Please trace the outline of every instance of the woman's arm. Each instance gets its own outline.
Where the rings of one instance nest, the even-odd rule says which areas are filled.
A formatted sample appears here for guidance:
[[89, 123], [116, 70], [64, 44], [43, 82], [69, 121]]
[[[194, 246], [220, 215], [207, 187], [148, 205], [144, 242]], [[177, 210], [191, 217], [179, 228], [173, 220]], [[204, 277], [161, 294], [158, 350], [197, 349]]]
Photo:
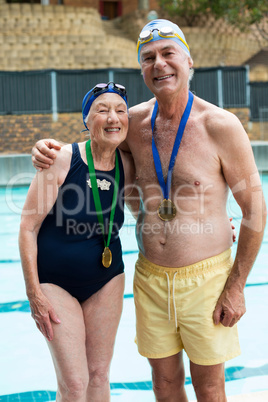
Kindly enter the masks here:
[[48, 340], [52, 340], [53, 334], [51, 320], [56, 323], [60, 322], [57, 316], [47, 298], [43, 295], [39, 281], [37, 266], [37, 236], [43, 221], [53, 206], [57, 198], [59, 186], [63, 183], [68, 172], [71, 157], [70, 148], [66, 147], [67, 149], [63, 150], [55, 163], [50, 170], [45, 170], [39, 173], [37, 173], [30, 186], [22, 213], [19, 237], [19, 246], [27, 296], [30, 304], [32, 315], [36, 322], [38, 328]]

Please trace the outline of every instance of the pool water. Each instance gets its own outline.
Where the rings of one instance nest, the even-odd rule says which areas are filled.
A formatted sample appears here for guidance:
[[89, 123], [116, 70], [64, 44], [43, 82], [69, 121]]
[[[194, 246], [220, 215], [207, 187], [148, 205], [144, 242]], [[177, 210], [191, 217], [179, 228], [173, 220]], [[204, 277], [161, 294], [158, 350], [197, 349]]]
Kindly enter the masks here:
[[[18, 235], [21, 210], [28, 190], [25, 186], [11, 189], [0, 188], [0, 349], [0, 401], [44, 401], [55, 400], [56, 390], [56, 379], [48, 348], [30, 315], [29, 305], [26, 297], [18, 247]], [[247, 312], [239, 324], [240, 340], [242, 355], [226, 363], [226, 391], [228, 396], [268, 390], [268, 348], [267, 344], [268, 324], [267, 316], [268, 306], [268, 231], [266, 227], [263, 244], [253, 269], [249, 276], [245, 291]], [[135, 335], [135, 317], [132, 284], [135, 262], [138, 252], [135, 237], [135, 222], [126, 209], [126, 219], [121, 234], [125, 265], [126, 281], [123, 312], [116, 340], [114, 355], [111, 368], [111, 402], [147, 402], [154, 401], [151, 378], [151, 371], [146, 359], [139, 355], [134, 341]], [[238, 232], [242, 213], [231, 195], [228, 202], [228, 214], [233, 217]], [[191, 382], [188, 358], [184, 353], [186, 372], [186, 389], [189, 400], [194, 400], [195, 396]], [[265, 199], [268, 200], [268, 175], [262, 176]], [[233, 255], [235, 255], [237, 243], [233, 247]]]

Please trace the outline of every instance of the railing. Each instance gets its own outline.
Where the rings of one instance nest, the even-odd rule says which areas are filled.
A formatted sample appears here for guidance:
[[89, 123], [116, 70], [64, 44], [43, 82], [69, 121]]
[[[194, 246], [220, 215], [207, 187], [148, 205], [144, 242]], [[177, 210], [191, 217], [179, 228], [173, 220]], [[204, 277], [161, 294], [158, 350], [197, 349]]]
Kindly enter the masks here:
[[[114, 81], [126, 86], [128, 93], [129, 106], [149, 100], [153, 95], [146, 86], [143, 81], [140, 70], [134, 69], [102, 69], [100, 70], [50, 70], [19, 72], [0, 72], [0, 114], [20, 114], [51, 113], [56, 119], [57, 113], [80, 112], [82, 100], [86, 92], [98, 82]], [[259, 83], [249, 82], [249, 73], [247, 65], [240, 67], [221, 67], [196, 69], [190, 85], [191, 90], [198, 96], [218, 106], [225, 108], [237, 108], [250, 107], [252, 121], [268, 121], [268, 114], [261, 111], [268, 109], [268, 82]]]
[[250, 85], [250, 94], [251, 92], [250, 100], [251, 120], [254, 121], [268, 121], [268, 82], [251, 82]]

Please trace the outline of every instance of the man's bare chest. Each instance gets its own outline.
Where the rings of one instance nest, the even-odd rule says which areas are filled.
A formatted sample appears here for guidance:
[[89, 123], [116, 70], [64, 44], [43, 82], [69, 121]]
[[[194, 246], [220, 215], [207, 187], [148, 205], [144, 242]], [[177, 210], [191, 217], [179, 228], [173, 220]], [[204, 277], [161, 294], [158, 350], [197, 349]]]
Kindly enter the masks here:
[[[192, 130], [187, 129], [183, 136], [180, 147], [176, 156], [172, 177], [172, 184], [176, 186], [187, 183], [192, 184], [197, 181], [201, 182], [201, 176], [207, 171], [211, 170], [211, 161], [214, 157], [208, 143], [199, 135], [193, 136]], [[141, 136], [139, 143], [132, 152], [135, 162], [137, 177], [140, 183], [158, 183], [152, 149], [152, 133]], [[155, 135], [155, 143], [158, 151], [164, 178], [166, 180], [169, 168], [176, 132], [172, 131]]]

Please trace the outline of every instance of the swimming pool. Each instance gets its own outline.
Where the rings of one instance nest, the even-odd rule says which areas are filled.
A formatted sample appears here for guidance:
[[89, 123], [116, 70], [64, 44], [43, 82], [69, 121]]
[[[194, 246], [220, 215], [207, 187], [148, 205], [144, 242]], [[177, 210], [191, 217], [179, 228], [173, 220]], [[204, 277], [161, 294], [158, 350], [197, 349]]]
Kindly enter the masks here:
[[[27, 193], [27, 187], [9, 189], [0, 188], [0, 352], [1, 361], [0, 372], [0, 401], [55, 401], [56, 380], [50, 355], [42, 336], [36, 328], [29, 311], [29, 306], [26, 297], [17, 241], [21, 209]], [[268, 252], [268, 229], [266, 228], [263, 244], [254, 267], [249, 276], [245, 290], [247, 313], [239, 323], [240, 340], [242, 355], [226, 363], [226, 389], [227, 396], [268, 390], [268, 348], [267, 344], [268, 324], [267, 318], [268, 302], [268, 274], [267, 270]], [[126, 221], [121, 233], [126, 275], [126, 283], [123, 312], [116, 340], [115, 350], [111, 368], [111, 384], [112, 402], [154, 402], [150, 368], [146, 360], [138, 354], [134, 341], [135, 333], [135, 318], [132, 287], [134, 265], [137, 255], [137, 249], [134, 231], [135, 222], [126, 210]], [[235, 225], [238, 231], [242, 213], [231, 196], [228, 203], [228, 215], [234, 217]], [[195, 397], [190, 377], [188, 360], [184, 353], [186, 372], [186, 390], [189, 399], [194, 401]], [[268, 175], [263, 175], [262, 179], [266, 200], [268, 200]], [[233, 255], [236, 251], [236, 243], [233, 247]]]

